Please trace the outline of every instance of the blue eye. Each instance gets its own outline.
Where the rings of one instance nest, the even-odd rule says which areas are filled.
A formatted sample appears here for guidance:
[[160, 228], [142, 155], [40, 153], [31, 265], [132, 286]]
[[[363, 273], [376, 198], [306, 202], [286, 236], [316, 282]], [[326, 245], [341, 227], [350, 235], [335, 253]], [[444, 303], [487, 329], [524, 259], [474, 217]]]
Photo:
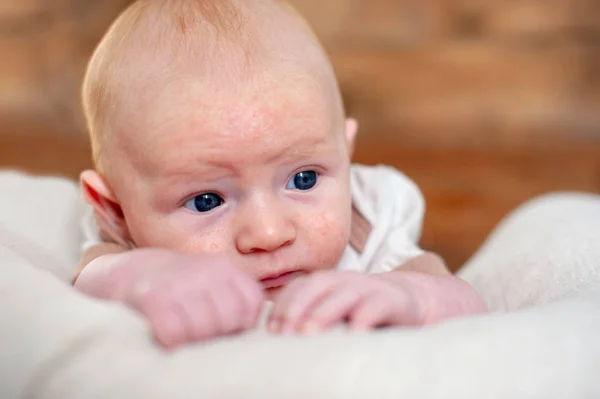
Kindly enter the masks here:
[[206, 193], [197, 196], [187, 201], [184, 206], [188, 209], [199, 212], [203, 213], [208, 212], [216, 208], [224, 203], [224, 200], [218, 195], [214, 193]]
[[293, 178], [289, 180], [286, 186], [286, 189], [294, 190], [295, 189], [303, 191], [308, 190], [312, 188], [316, 185], [317, 181], [317, 173], [313, 171], [303, 171], [305, 172], [300, 172], [296, 174]]

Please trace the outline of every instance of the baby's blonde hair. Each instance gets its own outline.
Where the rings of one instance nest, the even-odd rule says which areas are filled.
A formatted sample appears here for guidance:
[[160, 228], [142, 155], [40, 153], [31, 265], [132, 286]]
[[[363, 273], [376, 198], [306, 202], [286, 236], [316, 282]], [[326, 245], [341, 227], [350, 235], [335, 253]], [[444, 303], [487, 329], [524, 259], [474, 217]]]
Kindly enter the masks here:
[[[132, 77], [144, 73], [146, 65], [132, 71], [132, 65], [150, 60], [163, 63], [156, 72], [163, 73], [180, 57], [198, 56], [209, 64], [215, 53], [235, 53], [240, 64], [239, 70], [252, 63], [254, 56], [268, 47], [270, 52], [282, 52], [294, 47], [295, 43], [263, 44], [265, 36], [276, 36], [278, 32], [271, 32], [265, 35], [264, 22], [248, 23], [253, 16], [276, 9], [270, 16], [271, 22], [281, 18], [284, 14], [302, 22], [302, 30], [310, 36], [310, 40], [318, 44], [318, 40], [306, 22], [284, 0], [138, 0], [126, 9], [113, 23], [96, 49], [89, 63], [84, 80], [82, 91], [83, 106], [91, 142], [93, 159], [97, 169], [102, 169], [101, 157], [106, 140], [113, 130], [115, 120], [121, 105], [121, 95], [130, 94], [126, 89]], [[316, 57], [321, 65], [325, 62], [327, 73], [335, 78], [330, 64], [320, 45], [316, 45]], [[136, 54], [134, 50], [140, 45], [147, 54]]]

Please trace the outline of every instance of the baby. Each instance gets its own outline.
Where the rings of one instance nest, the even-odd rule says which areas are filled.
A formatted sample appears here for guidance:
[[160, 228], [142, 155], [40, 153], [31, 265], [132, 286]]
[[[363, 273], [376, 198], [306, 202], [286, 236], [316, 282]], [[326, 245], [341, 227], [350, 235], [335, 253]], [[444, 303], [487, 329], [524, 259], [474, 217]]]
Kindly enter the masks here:
[[309, 27], [287, 3], [275, 0], [139, 0], [127, 9], [115, 22], [93, 55], [85, 78], [83, 93], [96, 170], [81, 173], [82, 194], [94, 210], [84, 225], [88, 239], [74, 283], [77, 289], [94, 297], [123, 302], [147, 317], [156, 340], [167, 348], [255, 328], [265, 299], [274, 302], [268, 318], [269, 329], [275, 333], [318, 332], [347, 321], [350, 329], [363, 331], [382, 326], [415, 326], [486, 311], [483, 302], [467, 283], [451, 275], [440, 258], [417, 247], [424, 209], [420, 192], [408, 178], [391, 168], [349, 165], [358, 123], [346, 118], [331, 63]]

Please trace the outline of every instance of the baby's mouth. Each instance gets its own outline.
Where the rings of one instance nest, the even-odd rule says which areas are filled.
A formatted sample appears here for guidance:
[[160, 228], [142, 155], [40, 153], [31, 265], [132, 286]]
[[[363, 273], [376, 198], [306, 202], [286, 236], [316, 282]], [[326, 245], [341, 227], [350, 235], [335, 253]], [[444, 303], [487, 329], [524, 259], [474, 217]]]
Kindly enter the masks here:
[[285, 272], [281, 274], [261, 279], [260, 281], [264, 289], [272, 289], [281, 287], [289, 283], [289, 282], [294, 279], [306, 273], [303, 271], [295, 270], [297, 271], [293, 271]]

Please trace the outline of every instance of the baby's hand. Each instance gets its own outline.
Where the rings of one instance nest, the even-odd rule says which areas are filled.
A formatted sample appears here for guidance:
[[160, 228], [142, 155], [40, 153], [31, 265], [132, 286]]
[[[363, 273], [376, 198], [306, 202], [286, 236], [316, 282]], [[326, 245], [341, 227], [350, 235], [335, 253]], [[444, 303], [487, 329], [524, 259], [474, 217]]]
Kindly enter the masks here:
[[150, 323], [156, 340], [161, 344], [170, 348], [183, 344], [238, 332], [255, 327], [262, 307], [264, 296], [261, 286], [253, 277], [224, 258], [213, 255], [191, 255], [156, 249], [140, 249], [117, 255], [121, 258], [104, 283], [112, 283], [112, 293], [106, 296], [126, 303], [146, 316]]
[[365, 274], [353, 272], [328, 271], [313, 274], [294, 281], [282, 291], [275, 303], [269, 322], [270, 329], [275, 332], [301, 332], [310, 333], [328, 329], [334, 325], [347, 320], [353, 330], [366, 331], [380, 326], [411, 325], [419, 324], [421, 317], [418, 301], [410, 288], [386, 278], [385, 274]]

